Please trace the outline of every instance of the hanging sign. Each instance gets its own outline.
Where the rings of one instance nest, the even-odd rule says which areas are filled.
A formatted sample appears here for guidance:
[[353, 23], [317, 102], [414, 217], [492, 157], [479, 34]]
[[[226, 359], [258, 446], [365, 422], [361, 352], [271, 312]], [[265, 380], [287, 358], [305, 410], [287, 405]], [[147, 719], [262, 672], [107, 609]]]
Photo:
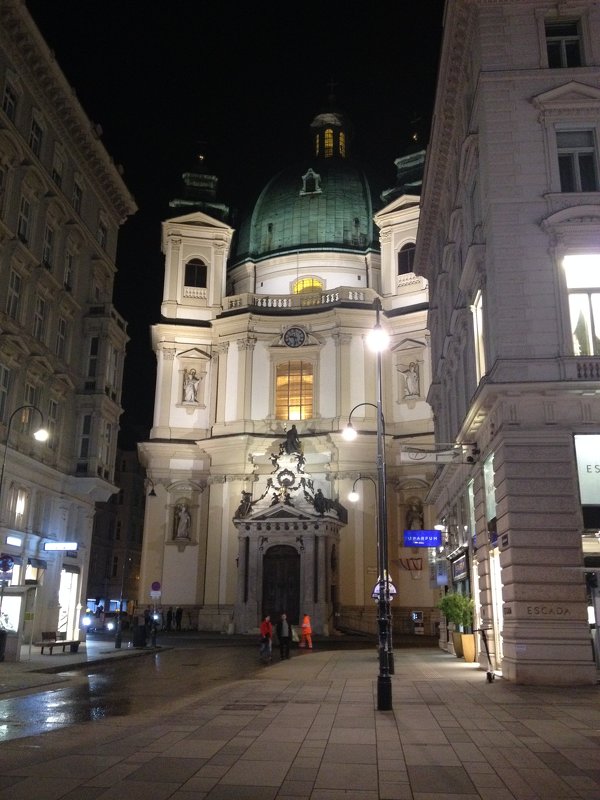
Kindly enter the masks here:
[[441, 531], [433, 529], [435, 530], [404, 530], [403, 542], [405, 547], [438, 547], [442, 545]]

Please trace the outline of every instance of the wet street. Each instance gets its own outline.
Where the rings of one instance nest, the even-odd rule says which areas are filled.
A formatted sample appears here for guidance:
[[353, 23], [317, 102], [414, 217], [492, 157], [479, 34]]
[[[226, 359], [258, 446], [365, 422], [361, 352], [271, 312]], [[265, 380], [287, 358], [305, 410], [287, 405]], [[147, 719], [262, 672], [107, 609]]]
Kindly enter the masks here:
[[78, 723], [168, 707], [170, 702], [194, 695], [198, 691], [228, 681], [251, 676], [259, 667], [256, 648], [247, 644], [209, 642], [182, 636], [170, 635], [158, 643], [167, 649], [141, 656], [64, 672], [60, 676], [68, 676], [68, 681], [55, 688], [0, 700], [0, 743], [22, 737], [35, 735]]

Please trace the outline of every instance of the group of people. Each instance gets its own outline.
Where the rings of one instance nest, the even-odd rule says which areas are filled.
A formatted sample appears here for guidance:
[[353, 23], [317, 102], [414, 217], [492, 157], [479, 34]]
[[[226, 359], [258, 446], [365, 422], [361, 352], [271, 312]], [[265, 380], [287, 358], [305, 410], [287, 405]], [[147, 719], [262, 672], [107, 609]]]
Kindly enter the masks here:
[[[287, 613], [282, 613], [274, 628], [269, 614], [265, 616], [260, 625], [260, 659], [266, 663], [272, 662], [272, 647], [273, 633], [276, 633], [280, 654], [280, 660], [290, 659], [290, 646], [293, 636], [293, 628], [287, 617]], [[304, 614], [301, 626], [299, 648], [313, 649], [312, 636], [312, 628], [309, 614]]]
[[158, 608], [153, 611], [152, 607], [147, 607], [144, 614], [146, 628], [150, 631], [153, 626], [163, 631], [172, 631], [170, 630], [182, 631], [183, 608], [178, 607], [174, 610], [171, 605], [166, 612], [166, 614], [162, 608]]

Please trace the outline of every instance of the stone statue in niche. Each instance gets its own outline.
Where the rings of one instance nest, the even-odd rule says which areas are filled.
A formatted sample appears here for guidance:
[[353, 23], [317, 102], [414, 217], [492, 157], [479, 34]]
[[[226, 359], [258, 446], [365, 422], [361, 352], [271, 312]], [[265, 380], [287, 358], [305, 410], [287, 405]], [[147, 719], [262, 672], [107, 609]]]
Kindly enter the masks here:
[[419, 368], [417, 363], [411, 362], [408, 368], [404, 373], [405, 379], [405, 389], [407, 397], [416, 397], [420, 396], [420, 389], [419, 385], [420, 381], [419, 376]]
[[191, 521], [191, 515], [187, 504], [183, 502], [177, 505], [175, 509], [174, 539], [190, 539]]
[[196, 370], [192, 368], [192, 369], [184, 371], [183, 384], [183, 401], [187, 403], [198, 403], [198, 388], [200, 383], [200, 379], [197, 375]]
[[243, 518], [247, 516], [251, 512], [252, 508], [252, 494], [246, 491], [242, 491], [242, 499], [235, 514], [235, 518]]
[[412, 498], [408, 503], [405, 521], [405, 526], [406, 530], [423, 530], [424, 520], [423, 509], [422, 502], [417, 498]]

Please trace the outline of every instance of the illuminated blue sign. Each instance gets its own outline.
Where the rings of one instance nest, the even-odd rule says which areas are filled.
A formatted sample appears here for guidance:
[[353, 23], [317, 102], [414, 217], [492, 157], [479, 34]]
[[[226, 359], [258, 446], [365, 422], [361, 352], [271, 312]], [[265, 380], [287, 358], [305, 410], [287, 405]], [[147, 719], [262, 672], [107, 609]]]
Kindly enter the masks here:
[[441, 531], [437, 530], [404, 530], [404, 547], [438, 547], [442, 545]]

